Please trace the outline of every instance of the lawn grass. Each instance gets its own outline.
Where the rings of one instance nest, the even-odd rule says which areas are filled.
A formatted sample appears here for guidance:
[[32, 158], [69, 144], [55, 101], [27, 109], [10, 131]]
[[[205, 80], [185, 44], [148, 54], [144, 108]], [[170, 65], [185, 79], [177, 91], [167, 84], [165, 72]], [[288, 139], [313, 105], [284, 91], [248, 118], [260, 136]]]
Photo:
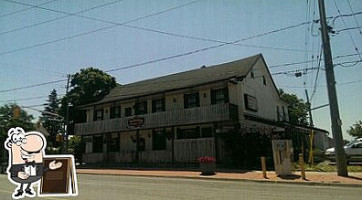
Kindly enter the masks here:
[[[337, 169], [336, 165], [331, 164], [331, 162], [329, 161], [325, 161], [311, 166], [308, 165], [310, 164], [305, 164], [305, 170], [308, 171], [326, 172], [336, 172], [337, 170]], [[362, 166], [358, 165], [350, 165], [347, 167], [349, 172], [362, 172]], [[299, 164], [295, 163], [294, 165], [294, 169], [296, 170], [300, 170], [300, 168]]]

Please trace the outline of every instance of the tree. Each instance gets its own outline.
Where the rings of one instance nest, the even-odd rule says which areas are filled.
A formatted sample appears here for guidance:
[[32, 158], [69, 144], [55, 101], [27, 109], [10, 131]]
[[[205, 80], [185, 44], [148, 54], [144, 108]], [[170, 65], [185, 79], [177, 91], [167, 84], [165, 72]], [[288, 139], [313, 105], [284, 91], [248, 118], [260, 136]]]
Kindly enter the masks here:
[[353, 137], [358, 138], [362, 137], [362, 121], [360, 120], [354, 124], [351, 126], [350, 127], [348, 131], [347, 129], [347, 133]]
[[55, 89], [53, 89], [48, 97], [47, 104], [47, 105], [44, 109], [45, 113], [44, 111], [42, 114], [41, 120], [44, 128], [50, 133], [49, 140], [51, 142], [51, 146], [56, 147], [60, 146], [59, 145], [59, 144], [56, 140], [56, 135], [62, 131], [62, 125], [63, 121], [62, 121], [57, 117], [49, 113], [51, 113], [58, 114], [59, 110], [59, 100], [57, 96], [57, 93]]
[[79, 73], [77, 73], [71, 76], [70, 87], [70, 91], [68, 92], [68, 96], [64, 96], [61, 101], [60, 115], [66, 118], [66, 104], [71, 105], [69, 108], [69, 124], [74, 124], [74, 122], [81, 122], [85, 121], [85, 113], [78, 109], [78, 106], [98, 101], [102, 99], [106, 95], [110, 92], [109, 91], [117, 85], [115, 78], [104, 72], [96, 68], [90, 67], [91, 68], [81, 69]]
[[289, 104], [288, 108], [289, 112], [289, 123], [296, 125], [303, 125], [301, 126], [309, 125], [308, 120], [307, 122], [308, 108], [308, 104], [306, 103], [304, 103], [303, 99], [298, 98], [295, 94], [290, 94], [286, 93], [281, 89], [279, 89], [279, 93], [282, 99], [285, 101]]
[[7, 134], [7, 130], [14, 127], [21, 127], [26, 131], [31, 131], [34, 129], [34, 125], [31, 121], [35, 118], [31, 115], [27, 115], [29, 114], [25, 111], [26, 110], [20, 109], [20, 114], [17, 120], [14, 116], [14, 110], [20, 107], [16, 104], [7, 104], [0, 107], [0, 124], [2, 133], [6, 131], [5, 135]]
[[7, 104], [0, 107], [0, 145], [2, 146], [0, 149], [0, 164], [4, 161], [3, 158], [4, 152], [5, 150], [2, 145], [4, 144], [5, 140], [8, 136], [7, 135], [7, 131], [11, 128], [17, 127], [21, 127], [26, 131], [33, 131], [34, 129], [34, 125], [31, 121], [35, 118], [31, 115], [28, 115], [27, 112], [21, 109], [18, 111], [20, 112], [18, 117], [14, 117], [14, 110], [19, 108], [19, 106], [15, 104]]
[[75, 158], [75, 160], [81, 163], [82, 163], [82, 155], [84, 151], [85, 145], [84, 141], [82, 140], [80, 136], [73, 136], [69, 141], [69, 147]]

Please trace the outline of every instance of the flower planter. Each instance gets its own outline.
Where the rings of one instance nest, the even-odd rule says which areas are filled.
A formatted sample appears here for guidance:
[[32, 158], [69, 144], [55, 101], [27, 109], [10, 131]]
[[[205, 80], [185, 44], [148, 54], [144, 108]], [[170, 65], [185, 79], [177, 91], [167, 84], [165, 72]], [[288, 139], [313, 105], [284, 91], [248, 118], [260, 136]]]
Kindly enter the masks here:
[[215, 162], [210, 162], [212, 163], [200, 163], [201, 176], [202, 175], [215, 175], [215, 172], [216, 166]]
[[215, 162], [215, 158], [213, 157], [201, 157], [197, 160], [199, 160], [200, 164], [201, 175], [214, 175], [215, 173], [216, 166]]

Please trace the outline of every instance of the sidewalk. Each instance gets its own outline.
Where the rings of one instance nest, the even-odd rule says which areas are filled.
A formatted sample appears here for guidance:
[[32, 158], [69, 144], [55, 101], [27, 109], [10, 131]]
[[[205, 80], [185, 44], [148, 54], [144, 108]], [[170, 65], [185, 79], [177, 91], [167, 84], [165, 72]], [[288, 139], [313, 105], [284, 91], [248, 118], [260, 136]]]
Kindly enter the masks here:
[[303, 184], [326, 185], [347, 186], [362, 187], [362, 173], [356, 173], [350, 172], [348, 177], [341, 177], [336, 175], [336, 172], [331, 173], [327, 172], [306, 172], [306, 180], [301, 179], [300, 172], [294, 172], [294, 175], [282, 178], [276, 176], [275, 172], [269, 171], [267, 174], [268, 179], [264, 179], [261, 171], [250, 171], [235, 173], [237, 172], [217, 172], [216, 175], [210, 176], [201, 176], [199, 171], [188, 171], [166, 170], [140, 169], [126, 169], [128, 170], [120, 169], [77, 169], [77, 174], [86, 174], [109, 175], [117, 175], [140, 176], [166, 177], [181, 178], [215, 179], [218, 180], [230, 180], [253, 181], [257, 181], [277, 183], [296, 183]]

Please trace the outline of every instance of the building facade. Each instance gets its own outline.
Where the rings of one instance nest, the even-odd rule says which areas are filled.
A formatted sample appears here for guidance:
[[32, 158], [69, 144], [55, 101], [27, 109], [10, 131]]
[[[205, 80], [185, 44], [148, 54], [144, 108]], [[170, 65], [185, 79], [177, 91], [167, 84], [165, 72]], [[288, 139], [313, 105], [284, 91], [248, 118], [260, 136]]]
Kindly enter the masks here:
[[110, 91], [101, 101], [82, 106], [87, 114], [87, 122], [75, 124], [75, 134], [82, 136], [86, 146], [83, 160], [87, 163], [129, 163], [133, 162], [146, 163], [195, 163], [200, 156], [211, 156], [216, 157], [218, 161], [222, 161], [225, 155], [223, 142], [217, 135], [226, 134], [230, 131], [241, 129], [263, 132], [283, 131], [283, 127], [278, 127], [269, 122], [288, 121], [288, 104], [282, 100], [264, 60], [263, 56], [259, 54], [245, 59], [170, 75], [153, 79], [146, 80], [126, 85], [118, 86]]

